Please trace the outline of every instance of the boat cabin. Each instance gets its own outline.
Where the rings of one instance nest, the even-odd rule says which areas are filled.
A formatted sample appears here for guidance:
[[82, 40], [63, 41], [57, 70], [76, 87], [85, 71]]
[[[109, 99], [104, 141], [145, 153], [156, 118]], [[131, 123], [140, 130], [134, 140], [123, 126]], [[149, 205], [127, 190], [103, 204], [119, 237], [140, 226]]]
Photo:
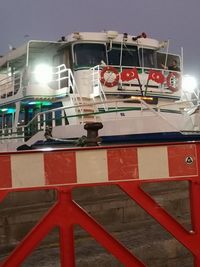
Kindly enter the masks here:
[[[0, 58], [0, 123], [1, 135], [19, 132], [19, 127], [28, 125], [37, 114], [50, 110], [57, 109], [57, 113], [54, 121], [61, 124], [61, 120], [67, 124], [74, 123], [72, 114], [62, 110], [62, 107], [66, 107], [83, 104], [84, 99], [101, 102], [118, 98], [124, 98], [124, 103], [130, 106], [138, 103], [141, 99], [148, 103], [153, 105], [171, 103], [180, 99], [181, 95], [180, 80], [181, 82], [181, 68], [182, 64], [180, 56], [168, 53], [168, 43], [149, 38], [143, 33], [137, 36], [133, 36], [126, 33], [120, 34], [115, 31], [108, 31], [99, 33], [79, 32], [73, 33], [56, 42], [32, 40], [21, 47], [12, 49], [4, 56]], [[175, 59], [179, 69], [174, 70], [169, 67]], [[26, 132], [27, 138], [33, 135], [35, 125], [29, 133]], [[45, 121], [52, 121], [52, 116], [46, 114]], [[101, 109], [106, 107], [101, 105]]]

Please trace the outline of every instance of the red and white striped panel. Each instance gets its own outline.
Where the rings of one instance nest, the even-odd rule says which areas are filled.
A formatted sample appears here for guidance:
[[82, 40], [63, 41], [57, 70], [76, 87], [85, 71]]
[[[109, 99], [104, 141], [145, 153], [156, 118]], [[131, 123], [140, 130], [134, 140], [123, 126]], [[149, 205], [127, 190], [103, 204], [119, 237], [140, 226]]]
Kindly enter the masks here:
[[196, 144], [187, 144], [185, 145], [151, 146], [118, 148], [92, 149], [84, 149], [73, 151], [68, 150], [44, 152], [19, 153], [6, 155], [4, 154], [0, 155], [0, 188], [20, 188], [62, 184], [81, 183], [97, 183], [113, 181], [119, 181], [139, 179], [157, 179], [179, 177], [189, 177], [198, 175]]

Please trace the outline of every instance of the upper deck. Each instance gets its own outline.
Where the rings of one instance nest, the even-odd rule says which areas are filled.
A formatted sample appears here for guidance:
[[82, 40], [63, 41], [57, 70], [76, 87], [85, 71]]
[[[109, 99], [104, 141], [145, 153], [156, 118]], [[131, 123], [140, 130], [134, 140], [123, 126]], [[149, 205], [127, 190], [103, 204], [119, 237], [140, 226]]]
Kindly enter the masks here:
[[152, 105], [158, 103], [158, 99], [166, 99], [170, 101], [179, 100], [181, 95], [180, 80], [181, 82], [181, 71], [172, 71], [160, 65], [168, 66], [173, 59], [177, 60], [181, 69], [181, 59], [179, 55], [169, 54], [166, 41], [160, 41], [147, 37], [145, 33], [135, 36], [125, 33], [121, 34], [115, 31], [108, 31], [106, 32], [79, 32], [73, 33], [56, 42], [36, 40], [31, 40], [20, 47], [9, 51], [6, 55], [0, 58], [0, 105], [3, 106], [13, 104], [19, 101], [28, 103], [38, 99], [47, 99], [53, 102], [57, 99], [73, 97], [74, 99], [78, 97], [99, 98], [103, 97], [105, 101], [107, 97], [118, 96], [128, 98], [133, 102], [134, 96], [141, 97], [145, 100], [153, 97]]

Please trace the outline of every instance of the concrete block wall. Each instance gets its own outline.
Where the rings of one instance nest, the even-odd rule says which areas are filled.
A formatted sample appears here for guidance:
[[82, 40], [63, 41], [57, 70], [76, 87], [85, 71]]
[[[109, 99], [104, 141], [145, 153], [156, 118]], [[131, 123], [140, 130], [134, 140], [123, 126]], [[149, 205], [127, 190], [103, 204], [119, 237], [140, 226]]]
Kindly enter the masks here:
[[[193, 259], [190, 253], [145, 212], [125, 194], [115, 186], [84, 188], [80, 188], [73, 191], [73, 196], [74, 200], [99, 222], [121, 242], [126, 246], [149, 267], [183, 267], [193, 267]], [[51, 190], [37, 192], [15, 193], [9, 195], [0, 205], [0, 257], [3, 258], [23, 237], [34, 225], [56, 200], [56, 192]], [[188, 198], [188, 184], [184, 182], [163, 183], [147, 184], [143, 186], [144, 190], [148, 192], [160, 205], [164, 207], [187, 229], [191, 229], [190, 220], [190, 214]], [[78, 226], [74, 227], [76, 251], [76, 265], [82, 267], [91, 266], [93, 267], [98, 266], [102, 267], [111, 266], [123, 266], [113, 256], [108, 253], [91, 237], [82, 229]], [[59, 266], [58, 259], [55, 255], [58, 255], [58, 231], [54, 231], [42, 243], [40, 247], [23, 265], [23, 267], [34, 266]]]

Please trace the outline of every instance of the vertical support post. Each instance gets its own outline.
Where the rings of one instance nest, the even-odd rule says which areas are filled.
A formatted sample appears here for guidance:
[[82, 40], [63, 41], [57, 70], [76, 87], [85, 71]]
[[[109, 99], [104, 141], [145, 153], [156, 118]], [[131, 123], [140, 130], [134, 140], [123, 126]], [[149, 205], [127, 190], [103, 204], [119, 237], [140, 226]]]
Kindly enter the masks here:
[[190, 184], [190, 202], [191, 216], [191, 220], [193, 229], [192, 230], [196, 236], [197, 239], [195, 243], [196, 245], [196, 250], [194, 256], [194, 266], [196, 267], [200, 267], [200, 251], [199, 247], [200, 241], [200, 215], [199, 211], [200, 203], [200, 182], [198, 181], [191, 181]]
[[52, 114], [52, 127], [55, 127], [56, 123], [55, 115], [55, 111], [53, 111]]
[[66, 266], [70, 267], [74, 267], [75, 266], [74, 247], [74, 240], [73, 225], [67, 223], [64, 225], [63, 223], [60, 227], [60, 244], [61, 262], [61, 267], [66, 267]]
[[42, 120], [43, 118], [43, 128], [45, 131], [46, 127], [46, 113], [44, 113], [43, 116]]
[[37, 131], [41, 130], [41, 119], [39, 114], [37, 117]]
[[73, 222], [73, 218], [72, 220], [73, 215], [73, 211], [71, 205], [72, 201], [71, 196], [71, 188], [70, 188], [62, 190], [58, 190], [59, 211], [60, 215], [59, 217], [60, 235], [60, 242], [61, 262], [61, 266], [64, 267], [68, 266], [69, 267], [75, 267], [75, 260], [74, 243]]
[[62, 126], [66, 125], [65, 124], [65, 110], [63, 108], [61, 111], [62, 122]]

